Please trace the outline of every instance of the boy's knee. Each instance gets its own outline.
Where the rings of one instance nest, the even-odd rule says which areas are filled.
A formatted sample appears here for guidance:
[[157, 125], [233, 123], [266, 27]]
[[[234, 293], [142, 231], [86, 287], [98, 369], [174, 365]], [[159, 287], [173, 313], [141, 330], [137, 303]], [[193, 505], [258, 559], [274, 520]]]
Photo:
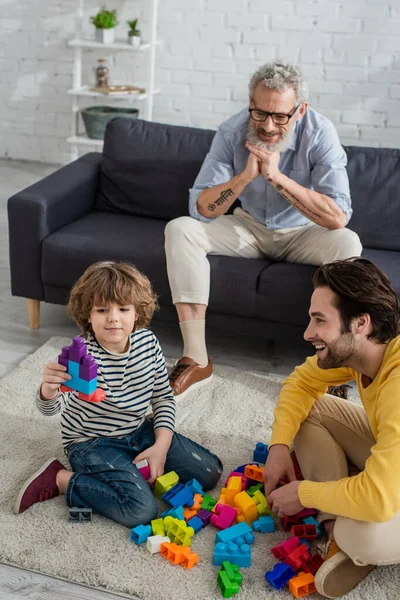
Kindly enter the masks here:
[[137, 502], [131, 501], [126, 503], [124, 507], [121, 507], [121, 511], [120, 518], [117, 520], [122, 524], [129, 528], [133, 528], [139, 525], [144, 525], [149, 524], [151, 520], [156, 519], [158, 514], [158, 505], [155, 498], [151, 497], [146, 503], [145, 505], [141, 503], [139, 506]]
[[213, 455], [213, 459], [208, 465], [206, 470], [206, 474], [203, 475], [203, 481], [201, 482], [202, 486], [205, 491], [213, 489], [217, 484], [222, 474], [223, 470], [223, 464], [217, 456]]

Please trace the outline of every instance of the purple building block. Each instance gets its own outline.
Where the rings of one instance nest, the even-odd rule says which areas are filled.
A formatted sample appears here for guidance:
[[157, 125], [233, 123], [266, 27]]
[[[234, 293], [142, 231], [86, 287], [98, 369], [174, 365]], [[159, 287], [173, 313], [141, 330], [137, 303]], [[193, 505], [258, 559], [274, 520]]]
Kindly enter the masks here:
[[97, 377], [97, 365], [94, 359], [91, 355], [85, 355], [81, 361], [79, 369], [79, 377], [86, 381], [90, 381]]
[[72, 345], [70, 346], [69, 359], [74, 362], [80, 363], [82, 358], [87, 355], [87, 349], [84, 340], [81, 336], [75, 336], [72, 341]]
[[212, 513], [212, 512], [205, 509], [201, 509], [197, 514], [197, 516], [203, 523], [203, 527], [207, 526], [209, 524]]
[[68, 369], [68, 362], [69, 358], [70, 346], [65, 346], [64, 348], [63, 346], [61, 353], [58, 357], [58, 364], [60, 364], [64, 366]]

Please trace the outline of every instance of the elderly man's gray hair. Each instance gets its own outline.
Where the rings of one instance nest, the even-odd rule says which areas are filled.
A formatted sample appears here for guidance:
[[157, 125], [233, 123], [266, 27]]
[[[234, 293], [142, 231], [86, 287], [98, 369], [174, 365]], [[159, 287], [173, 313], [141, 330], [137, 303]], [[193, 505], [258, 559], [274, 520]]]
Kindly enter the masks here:
[[293, 64], [284, 62], [280, 60], [275, 60], [261, 66], [253, 75], [250, 80], [249, 87], [249, 93], [251, 97], [256, 86], [261, 82], [266, 88], [275, 90], [281, 93], [291, 87], [294, 89], [298, 103], [306, 101], [308, 96], [308, 85], [299, 67]]

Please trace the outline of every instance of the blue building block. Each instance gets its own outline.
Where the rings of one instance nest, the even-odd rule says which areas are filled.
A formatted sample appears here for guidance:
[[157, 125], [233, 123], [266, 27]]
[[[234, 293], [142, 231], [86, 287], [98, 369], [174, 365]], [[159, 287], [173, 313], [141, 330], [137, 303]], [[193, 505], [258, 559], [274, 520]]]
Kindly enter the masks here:
[[204, 495], [204, 491], [202, 486], [194, 477], [193, 479], [186, 483], [186, 487], [188, 487], [193, 495], [197, 494]]
[[161, 518], [165, 518], [167, 516], [171, 516], [180, 520], [184, 520], [184, 507], [182, 506], [177, 506], [179, 507], [169, 509], [162, 512], [160, 515]]
[[194, 497], [189, 488], [182, 484], [178, 483], [169, 490], [162, 495], [162, 499], [173, 507], [175, 508], [182, 505], [192, 506], [194, 502]]
[[132, 529], [131, 532], [130, 537], [131, 541], [137, 544], [141, 544], [145, 542], [150, 535], [152, 535], [152, 527], [149, 525], [139, 525]]
[[[306, 545], [309, 551], [310, 551], [311, 547], [309, 542], [305, 539], [304, 538], [300, 538], [300, 544], [302, 544]], [[311, 555], [311, 552], [310, 553]]]
[[275, 530], [275, 523], [273, 517], [268, 515], [269, 516], [262, 516], [257, 520], [252, 523], [253, 530], [256, 531], [263, 533], [270, 532], [274, 532]]
[[85, 381], [79, 377], [79, 372], [80, 364], [70, 360], [68, 362], [68, 372], [71, 376], [71, 379], [66, 382], [66, 386], [84, 394], [89, 395], [95, 391], [97, 387], [97, 378], [90, 381]]
[[268, 456], [268, 445], [265, 444], [261, 442], [257, 442], [256, 446], [253, 452], [253, 460], [264, 464], [266, 463]]
[[203, 522], [199, 517], [195, 516], [188, 520], [187, 523], [188, 526], [193, 528], [196, 534], [199, 530], [203, 528], [204, 523]]
[[320, 537], [321, 535], [321, 530], [320, 525], [314, 517], [308, 517], [303, 519], [303, 523], [306, 524], [310, 525], [314, 525], [316, 526], [317, 536]]
[[228, 543], [226, 542], [232, 541], [236, 538], [244, 536], [249, 533], [252, 534], [252, 529], [247, 523], [243, 522], [232, 526], [224, 530], [222, 530], [216, 533], [216, 537], [215, 539], [216, 543], [221, 542]]
[[284, 563], [276, 563], [272, 571], [266, 571], [265, 576], [266, 581], [272, 585], [275, 589], [280, 590], [290, 579], [296, 575], [295, 571], [288, 565]]
[[219, 541], [214, 548], [213, 565], [216, 566], [222, 565], [222, 562], [228, 561], [236, 565], [241, 568], [251, 567], [251, 550], [249, 544], [243, 544], [240, 546], [232, 542], [224, 543]]

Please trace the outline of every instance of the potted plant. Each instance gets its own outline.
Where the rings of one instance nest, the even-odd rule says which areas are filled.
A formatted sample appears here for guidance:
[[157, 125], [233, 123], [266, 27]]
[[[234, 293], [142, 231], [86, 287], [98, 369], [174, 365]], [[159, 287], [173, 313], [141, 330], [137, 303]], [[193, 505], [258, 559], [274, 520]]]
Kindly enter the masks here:
[[118, 23], [116, 10], [107, 10], [104, 6], [95, 16], [91, 17], [91, 21], [95, 27], [95, 37], [96, 41], [104, 43], [113, 43], [115, 36], [115, 31], [114, 29]]
[[134, 46], [139, 46], [141, 42], [141, 33], [139, 29], [137, 27], [138, 20], [137, 18], [126, 23], [129, 25], [128, 38], [128, 43], [132, 44]]

